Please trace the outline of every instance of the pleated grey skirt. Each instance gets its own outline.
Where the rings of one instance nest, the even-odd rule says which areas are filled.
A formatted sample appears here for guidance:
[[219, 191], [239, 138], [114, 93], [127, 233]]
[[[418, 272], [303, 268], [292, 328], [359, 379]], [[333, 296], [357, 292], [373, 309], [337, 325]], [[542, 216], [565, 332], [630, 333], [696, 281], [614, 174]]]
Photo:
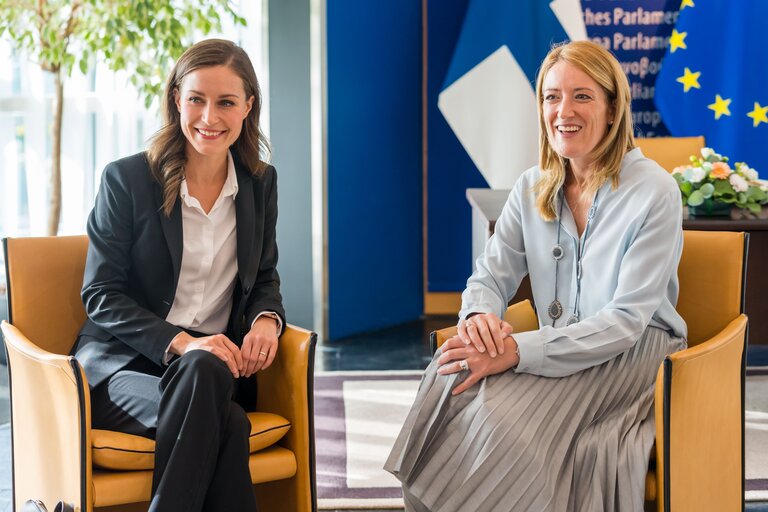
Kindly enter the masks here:
[[685, 347], [684, 341], [650, 326], [633, 347], [610, 361], [566, 377], [550, 378], [509, 371], [489, 377], [454, 398], [449, 392], [467, 376], [466, 372], [445, 376], [436, 374], [438, 353], [426, 370], [414, 404], [384, 467], [402, 482], [407, 511], [421, 512], [588, 511], [642, 511], [648, 462], [655, 435], [655, 424], [653, 412], [655, 377], [665, 356]]

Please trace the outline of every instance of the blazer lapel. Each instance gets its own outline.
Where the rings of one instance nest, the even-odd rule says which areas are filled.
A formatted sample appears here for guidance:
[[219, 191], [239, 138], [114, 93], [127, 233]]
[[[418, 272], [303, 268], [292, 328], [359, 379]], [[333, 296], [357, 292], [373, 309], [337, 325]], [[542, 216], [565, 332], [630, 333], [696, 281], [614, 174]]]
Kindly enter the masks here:
[[250, 268], [253, 239], [253, 234], [255, 223], [255, 206], [253, 198], [253, 179], [236, 164], [236, 172], [238, 184], [238, 192], [235, 199], [237, 240], [237, 252], [238, 272], [243, 289], [247, 293], [251, 290], [253, 273]]
[[183, 231], [181, 209], [181, 201], [177, 198], [170, 216], [166, 216], [162, 208], [163, 199], [161, 187], [155, 186], [155, 199], [162, 229], [165, 237], [171, 259], [174, 275], [174, 292], [179, 279], [181, 262], [183, 247]]

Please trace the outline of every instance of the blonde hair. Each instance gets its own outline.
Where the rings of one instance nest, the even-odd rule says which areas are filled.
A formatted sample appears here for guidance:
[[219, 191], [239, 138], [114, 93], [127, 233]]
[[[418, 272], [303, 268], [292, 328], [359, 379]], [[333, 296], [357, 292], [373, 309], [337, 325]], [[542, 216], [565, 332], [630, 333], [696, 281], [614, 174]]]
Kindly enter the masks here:
[[613, 123], [609, 125], [607, 134], [589, 155], [593, 162], [593, 171], [583, 194], [593, 195], [608, 179], [612, 179], [612, 185], [615, 189], [618, 185], [621, 163], [626, 152], [634, 148], [634, 143], [630, 87], [626, 76], [613, 54], [598, 44], [588, 41], [575, 41], [553, 47], [544, 60], [538, 73], [536, 85], [539, 119], [539, 165], [542, 175], [533, 188], [536, 195], [536, 206], [542, 218], [548, 221], [556, 219], [556, 200], [558, 192], [565, 182], [568, 160], [557, 154], [550, 144], [547, 133], [547, 121], [544, 117], [543, 108], [543, 82], [550, 69], [559, 62], [566, 62], [576, 67], [591, 77], [603, 90], [614, 112]]
[[189, 73], [201, 68], [220, 66], [227, 66], [241, 78], [247, 99], [253, 96], [254, 100], [251, 109], [243, 123], [241, 133], [233, 145], [234, 153], [252, 175], [260, 175], [267, 167], [261, 156], [269, 154], [269, 145], [260, 128], [259, 119], [262, 103], [259, 85], [252, 63], [244, 50], [230, 41], [218, 39], [209, 39], [198, 43], [187, 49], [177, 61], [167, 80], [161, 106], [162, 126], [150, 139], [147, 156], [153, 176], [163, 187], [163, 212], [169, 217], [179, 194], [181, 183], [184, 178], [184, 167], [186, 163], [186, 139], [181, 129], [180, 114], [175, 103], [175, 92], [181, 89], [182, 82]]

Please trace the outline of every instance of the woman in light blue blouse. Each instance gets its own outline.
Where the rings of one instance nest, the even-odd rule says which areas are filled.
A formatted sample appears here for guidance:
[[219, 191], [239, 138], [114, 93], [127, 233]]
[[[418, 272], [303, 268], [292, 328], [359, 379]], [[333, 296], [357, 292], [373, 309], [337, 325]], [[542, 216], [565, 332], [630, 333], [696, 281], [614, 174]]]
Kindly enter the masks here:
[[[536, 86], [539, 109], [540, 162], [519, 178], [462, 297], [458, 336], [447, 341], [427, 369], [414, 406], [385, 467], [401, 480], [408, 511], [635, 511], [643, 509], [645, 475], [654, 437], [653, 397], [656, 372], [664, 356], [685, 347], [686, 325], [674, 309], [678, 294], [677, 267], [682, 249], [681, 203], [676, 183], [662, 168], [634, 147], [630, 91], [626, 76], [612, 54], [595, 43], [581, 41], [555, 47], [543, 61]], [[520, 334], [500, 318], [526, 273], [530, 276], [540, 329]]]

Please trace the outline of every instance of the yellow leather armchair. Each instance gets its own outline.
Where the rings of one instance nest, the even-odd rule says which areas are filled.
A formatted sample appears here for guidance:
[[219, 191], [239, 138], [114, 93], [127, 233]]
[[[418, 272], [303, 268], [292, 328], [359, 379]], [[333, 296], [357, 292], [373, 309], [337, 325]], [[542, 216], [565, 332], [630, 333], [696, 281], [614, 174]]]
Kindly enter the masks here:
[[[743, 313], [744, 279], [748, 237], [745, 233], [705, 231], [684, 231], [684, 248], [678, 271], [680, 294], [676, 308], [688, 325], [688, 348], [667, 357], [659, 368], [655, 389], [656, 448], [652, 454], [646, 481], [646, 502], [660, 511], [677, 511], [717, 512], [743, 510], [744, 492], [744, 395], [747, 317]], [[509, 306], [504, 318], [519, 332], [538, 329], [538, 318], [529, 300]], [[456, 333], [456, 326], [432, 332], [431, 341], [434, 350]]]
[[637, 138], [635, 140], [636, 146], [639, 147], [645, 156], [657, 162], [663, 168], [670, 172], [676, 167], [688, 164], [690, 155], [700, 156], [700, 151], [705, 145], [705, 140], [704, 136], [697, 136], [693, 137], [671, 137]]
[[[59, 500], [73, 503], [75, 510], [108, 512], [146, 510], [150, 496], [155, 441], [137, 436], [91, 429], [89, 389], [83, 369], [69, 353], [86, 315], [80, 297], [88, 241], [86, 236], [37, 238], [4, 239], [4, 247], [8, 280], [9, 322], [1, 323], [8, 357], [10, 381], [13, 491], [14, 510], [19, 510], [27, 499], [40, 499], [51, 508]], [[314, 512], [316, 507], [315, 462], [312, 391], [315, 333], [289, 325], [280, 340], [280, 349], [272, 367], [258, 374], [258, 412], [251, 413], [250, 468], [260, 510], [270, 512]]]

